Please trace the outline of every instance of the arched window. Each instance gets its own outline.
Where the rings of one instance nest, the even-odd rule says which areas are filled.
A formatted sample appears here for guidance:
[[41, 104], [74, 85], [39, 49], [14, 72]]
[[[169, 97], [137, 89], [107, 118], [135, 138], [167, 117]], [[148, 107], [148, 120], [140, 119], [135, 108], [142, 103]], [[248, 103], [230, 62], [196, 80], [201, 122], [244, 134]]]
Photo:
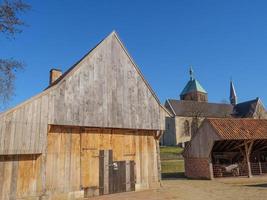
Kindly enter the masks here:
[[188, 120], [185, 120], [184, 123], [184, 135], [186, 136], [190, 136], [190, 125]]
[[197, 131], [199, 126], [199, 121], [198, 117], [194, 117], [191, 124], [191, 132], [193, 136]]

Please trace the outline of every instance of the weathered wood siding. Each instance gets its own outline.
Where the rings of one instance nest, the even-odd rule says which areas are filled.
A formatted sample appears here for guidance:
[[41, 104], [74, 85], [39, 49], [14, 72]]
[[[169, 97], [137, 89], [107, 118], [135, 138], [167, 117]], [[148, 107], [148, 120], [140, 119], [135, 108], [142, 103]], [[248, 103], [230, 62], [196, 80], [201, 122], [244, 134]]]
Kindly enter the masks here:
[[35, 97], [8, 111], [0, 115], [0, 154], [11, 154], [44, 153], [47, 141], [47, 130], [48, 124], [72, 125], [79, 126], [141, 129], [158, 130], [164, 130], [165, 122], [164, 124], [165, 116], [168, 114], [161, 106], [155, 95], [124, 48], [117, 35], [113, 32], [80, 61], [76, 65], [72, 70], [68, 73], [56, 84]]
[[0, 156], [0, 200], [15, 199], [22, 199], [26, 197], [36, 197], [42, 194], [42, 183], [40, 174], [41, 172], [41, 162], [40, 155], [10, 155], [8, 156]]
[[81, 187], [99, 187], [99, 150], [113, 150], [113, 160], [116, 161], [134, 160], [136, 164], [135, 166], [136, 172], [136, 190], [151, 188], [159, 185], [159, 183], [156, 147], [157, 142], [155, 138], [155, 131], [136, 131], [120, 129], [75, 128], [56, 126], [52, 126], [48, 135], [48, 149], [46, 161], [46, 190], [60, 192], [68, 192], [80, 190]]
[[15, 154], [41, 153], [45, 144], [46, 140], [48, 120], [48, 110], [51, 108], [48, 105], [48, 95], [44, 95], [37, 98], [35, 98], [24, 104], [18, 107], [0, 115], [0, 155]]
[[48, 135], [47, 153], [42, 156], [46, 156], [45, 171], [46, 176], [45, 179], [46, 184], [45, 185], [47, 191], [53, 192], [55, 191], [65, 193], [63, 192], [75, 191], [80, 190], [80, 151], [81, 153], [80, 145], [81, 147], [80, 138], [80, 132], [79, 128], [67, 128], [69, 127], [62, 128], [58, 126], [52, 126]]
[[220, 139], [217, 134], [213, 131], [213, 129], [209, 124], [204, 121], [203, 123], [196, 134], [191, 140], [188, 147], [187, 147], [185, 151], [184, 156], [188, 158], [209, 158], [210, 156], [211, 151], [215, 141]]

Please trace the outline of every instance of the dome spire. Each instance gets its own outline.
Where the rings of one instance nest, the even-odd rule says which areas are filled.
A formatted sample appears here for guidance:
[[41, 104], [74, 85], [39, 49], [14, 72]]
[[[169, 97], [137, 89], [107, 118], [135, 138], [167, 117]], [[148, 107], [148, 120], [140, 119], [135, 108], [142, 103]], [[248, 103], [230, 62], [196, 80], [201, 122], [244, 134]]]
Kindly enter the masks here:
[[194, 72], [191, 64], [190, 67], [189, 72], [190, 76], [190, 80], [193, 80], [194, 78], [194, 73], [193, 75]]
[[180, 99], [183, 100], [189, 100], [193, 101], [206, 102], [208, 101], [208, 97], [207, 93], [203, 87], [200, 84], [197, 79], [195, 79], [193, 70], [192, 66], [190, 66], [189, 71], [190, 79], [187, 83], [186, 85], [180, 94]]
[[231, 77], [230, 84], [230, 102], [233, 106], [237, 104], [237, 97], [234, 85]]

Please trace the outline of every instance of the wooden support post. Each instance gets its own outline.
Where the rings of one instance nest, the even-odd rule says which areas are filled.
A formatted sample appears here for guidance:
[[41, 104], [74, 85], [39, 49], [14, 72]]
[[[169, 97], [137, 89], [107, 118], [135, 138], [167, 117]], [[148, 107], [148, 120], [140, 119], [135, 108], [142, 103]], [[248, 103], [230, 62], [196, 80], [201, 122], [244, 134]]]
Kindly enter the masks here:
[[244, 141], [245, 149], [246, 160], [248, 171], [248, 177], [251, 178], [252, 176], [250, 161], [250, 156], [252, 148], [254, 141]]
[[210, 176], [210, 180], [213, 180], [214, 179], [214, 175], [213, 168], [212, 160], [210, 157], [209, 162], [209, 166]]
[[259, 167], [260, 175], [262, 174], [262, 168], [260, 160], [258, 163], [259, 163]]
[[161, 166], [160, 153], [159, 140], [155, 139], [156, 147], [157, 161], [158, 176], [158, 180], [160, 184], [161, 187], [161, 179], [162, 181], [161, 172]]
[[[259, 173], [261, 176], [262, 172], [262, 168], [261, 163], [260, 152], [257, 152], [257, 157], [259, 168]], [[255, 152], [255, 149], [254, 150]]]

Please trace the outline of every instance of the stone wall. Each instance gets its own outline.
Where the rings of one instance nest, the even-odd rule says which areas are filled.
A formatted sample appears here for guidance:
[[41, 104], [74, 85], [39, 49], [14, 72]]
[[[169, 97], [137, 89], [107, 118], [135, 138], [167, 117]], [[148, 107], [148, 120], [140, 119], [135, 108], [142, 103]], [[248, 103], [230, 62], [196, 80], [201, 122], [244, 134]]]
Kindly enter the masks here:
[[[171, 117], [166, 118], [165, 120], [165, 124], [166, 130], [165, 129], [164, 134], [161, 138], [161, 145], [171, 146], [178, 145], [184, 147], [186, 142], [190, 141], [191, 138], [197, 130], [198, 129], [194, 130], [195, 129], [194, 127], [195, 125], [199, 127], [202, 123], [204, 119], [205, 118], [200, 118], [196, 119], [198, 120], [197, 124], [192, 124], [195, 123], [193, 117], [188, 117], [176, 116], [175, 118]], [[187, 122], [188, 124], [188, 133], [185, 125]]]
[[177, 141], [176, 137], [175, 118], [171, 117], [166, 117], [165, 120], [165, 126], [166, 128], [163, 135], [160, 140], [161, 145], [168, 146], [173, 146], [177, 145], [176, 141]]

